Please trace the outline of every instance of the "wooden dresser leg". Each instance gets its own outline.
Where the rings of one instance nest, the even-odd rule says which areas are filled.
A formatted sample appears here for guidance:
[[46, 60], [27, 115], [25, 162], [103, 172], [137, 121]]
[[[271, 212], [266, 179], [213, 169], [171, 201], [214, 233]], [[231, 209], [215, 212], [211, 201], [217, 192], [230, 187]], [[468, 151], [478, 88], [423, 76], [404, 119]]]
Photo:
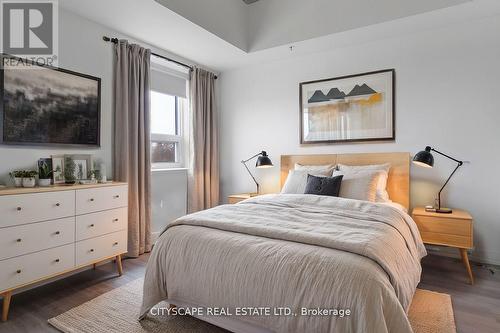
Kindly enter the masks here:
[[471, 267], [469, 261], [468, 257], [467, 250], [461, 248], [460, 251], [461, 257], [466, 269], [469, 276], [471, 286], [472, 285], [474, 284], [474, 279]]
[[116, 256], [116, 262], [119, 275], [120, 276], [122, 276], [123, 272], [122, 262], [121, 259], [121, 255], [117, 255], [119, 256]]
[[94, 263], [93, 266], [93, 270], [96, 270], [96, 265], [98, 264]]
[[10, 291], [3, 294], [3, 303], [1, 321], [3, 322], [7, 321], [9, 310], [12, 293], [11, 291]]

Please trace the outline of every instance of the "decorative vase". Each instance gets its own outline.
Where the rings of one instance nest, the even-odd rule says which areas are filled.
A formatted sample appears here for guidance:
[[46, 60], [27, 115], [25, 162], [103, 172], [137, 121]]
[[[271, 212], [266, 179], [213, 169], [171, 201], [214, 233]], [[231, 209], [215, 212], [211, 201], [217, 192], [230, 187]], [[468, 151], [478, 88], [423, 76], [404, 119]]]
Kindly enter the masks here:
[[41, 187], [47, 187], [51, 185], [51, 179], [39, 179], [38, 181], [38, 185]]
[[102, 164], [101, 162], [99, 172], [100, 177], [99, 182], [102, 183], [106, 183], [107, 181], [107, 177], [106, 166], [103, 162]]
[[15, 177], [14, 179], [15, 187], [21, 187], [23, 186], [22, 181], [23, 183], [23, 178], [21, 177]]
[[29, 177], [31, 178], [23, 178], [22, 181], [22, 186], [26, 188], [31, 188], [35, 187], [36, 181], [34, 177]]

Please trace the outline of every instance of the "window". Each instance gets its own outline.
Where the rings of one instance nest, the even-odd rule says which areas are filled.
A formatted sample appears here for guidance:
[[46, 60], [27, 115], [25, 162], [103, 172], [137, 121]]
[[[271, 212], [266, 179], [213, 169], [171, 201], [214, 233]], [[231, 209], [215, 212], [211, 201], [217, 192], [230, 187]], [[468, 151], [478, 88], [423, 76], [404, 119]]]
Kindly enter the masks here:
[[151, 91], [151, 160], [153, 169], [164, 168], [173, 168], [184, 167], [184, 152], [183, 131], [182, 127], [183, 123], [183, 111], [186, 99], [154, 91]]

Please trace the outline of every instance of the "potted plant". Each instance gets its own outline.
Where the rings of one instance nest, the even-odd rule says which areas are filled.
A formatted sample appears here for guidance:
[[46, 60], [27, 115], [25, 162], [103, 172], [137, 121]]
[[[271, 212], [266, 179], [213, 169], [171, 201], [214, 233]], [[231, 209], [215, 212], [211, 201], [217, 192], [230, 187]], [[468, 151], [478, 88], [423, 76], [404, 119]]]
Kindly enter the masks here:
[[28, 171], [24, 171], [22, 182], [22, 186], [26, 188], [30, 188], [35, 187], [36, 183], [36, 179], [35, 177], [37, 176], [38, 172], [34, 170], [26, 170]]
[[97, 178], [98, 174], [98, 170], [95, 170], [93, 169], [88, 172], [88, 177], [90, 181], [91, 184], [96, 184], [98, 180]]
[[74, 161], [71, 157], [67, 156], [66, 156], [64, 160], [64, 173], [65, 183], [69, 185], [71, 185], [75, 184], [76, 180], [75, 173], [76, 167]]
[[22, 180], [24, 176], [24, 171], [22, 170], [16, 170], [9, 173], [10, 177], [14, 179], [15, 187], [22, 187]]
[[45, 161], [41, 161], [39, 165], [39, 180], [38, 182], [39, 186], [43, 187], [47, 187], [51, 185], [52, 175], [53, 173], [49, 166]]

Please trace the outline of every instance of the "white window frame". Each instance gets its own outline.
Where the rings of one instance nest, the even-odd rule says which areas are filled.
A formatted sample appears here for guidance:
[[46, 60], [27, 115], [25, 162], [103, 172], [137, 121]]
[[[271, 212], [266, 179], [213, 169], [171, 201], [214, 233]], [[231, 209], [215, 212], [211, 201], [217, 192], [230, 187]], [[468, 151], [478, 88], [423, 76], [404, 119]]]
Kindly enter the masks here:
[[[154, 133], [151, 133], [150, 137], [151, 139], [151, 143], [154, 141], [164, 141], [175, 142], [177, 145], [176, 154], [175, 158], [177, 162], [172, 163], [168, 162], [152, 162], [151, 165], [152, 170], [166, 169], [185, 168], [185, 151], [184, 124], [185, 126], [184, 119], [185, 107], [181, 107], [182, 102], [179, 101], [180, 97], [174, 96], [176, 100], [176, 120], [177, 122], [176, 127], [178, 134], [176, 135], [170, 135]], [[157, 92], [157, 93], [165, 94], [161, 92]]]

